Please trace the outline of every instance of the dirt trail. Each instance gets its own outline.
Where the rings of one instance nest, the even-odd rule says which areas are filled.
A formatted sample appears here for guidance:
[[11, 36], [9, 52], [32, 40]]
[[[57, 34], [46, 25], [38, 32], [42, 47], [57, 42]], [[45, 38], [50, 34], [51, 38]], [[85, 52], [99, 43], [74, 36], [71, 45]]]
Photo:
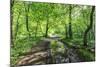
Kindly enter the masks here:
[[[42, 39], [38, 45], [38, 46], [32, 48], [32, 50], [28, 53], [26, 53], [25, 57], [24, 57], [18, 61], [17, 65], [19, 66], [32, 65], [48, 64], [52, 64], [67, 63], [80, 62], [81, 61], [78, 56], [74, 49], [69, 49], [66, 44], [63, 43], [57, 39], [56, 39], [44, 38], [46, 39]], [[64, 54], [61, 54], [59, 53], [55, 55], [52, 55], [50, 46], [50, 42], [53, 40], [56, 40], [57, 42], [57, 44], [62, 45], [64, 46], [65, 50]]]

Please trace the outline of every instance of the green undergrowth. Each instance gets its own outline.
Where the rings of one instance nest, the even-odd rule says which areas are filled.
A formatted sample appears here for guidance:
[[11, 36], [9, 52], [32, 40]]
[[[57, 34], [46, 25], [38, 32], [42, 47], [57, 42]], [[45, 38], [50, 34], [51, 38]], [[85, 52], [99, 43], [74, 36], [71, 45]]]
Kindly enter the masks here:
[[53, 51], [55, 53], [64, 53], [64, 50], [65, 48], [63, 43], [59, 43], [59, 41], [53, 40], [53, 42], [52, 40], [50, 45], [51, 51]]
[[87, 49], [92, 49], [90, 48], [95, 47], [93, 43], [87, 45], [89, 46], [85, 47], [84, 47], [82, 43], [83, 43], [82, 40], [83, 39], [74, 39], [72, 40], [68, 39], [70, 40], [66, 39], [62, 40], [65, 41], [63, 42], [67, 44], [65, 45], [67, 45], [69, 49], [73, 47], [74, 46], [79, 48], [75, 49], [76, 50], [78, 55], [79, 55], [80, 59], [82, 59], [84, 61], [95, 61], [95, 52], [96, 51], [92, 52]]
[[78, 49], [77, 52], [79, 56], [82, 60], [87, 62], [88, 61], [95, 61], [95, 53], [93, 53], [89, 51], [86, 49]]
[[[83, 39], [82, 38], [76, 39], [77, 38], [73, 39], [75, 38], [71, 39], [62, 39], [65, 44], [70, 48], [74, 46], [81, 48], [85, 48], [83, 46]], [[95, 47], [95, 43], [94, 40], [90, 40], [89, 42], [88, 40], [88, 46], [86, 47], [91, 48]]]
[[70, 48], [72, 48], [74, 46], [81, 48], [82, 46], [82, 39], [63, 39], [63, 42]]
[[29, 51], [30, 51], [32, 47], [36, 45], [36, 43], [41, 39], [37, 38], [33, 39], [35, 38], [28, 38], [30, 39], [26, 38], [21, 38], [17, 40], [16, 41], [14, 45], [15, 46], [17, 47], [11, 47], [11, 65], [16, 65], [17, 61], [18, 63], [18, 59], [19, 59], [24, 56], [22, 55], [24, 54]]

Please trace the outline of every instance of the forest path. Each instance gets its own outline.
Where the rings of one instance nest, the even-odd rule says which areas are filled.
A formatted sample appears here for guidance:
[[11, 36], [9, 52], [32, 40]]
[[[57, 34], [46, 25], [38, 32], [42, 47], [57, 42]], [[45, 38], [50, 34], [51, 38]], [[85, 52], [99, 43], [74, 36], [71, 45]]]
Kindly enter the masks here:
[[[34, 46], [29, 53], [26, 53], [26, 54], [23, 58], [19, 60], [17, 64], [18, 66], [29, 65], [34, 65], [49, 64], [54, 64], [57, 63], [55, 64], [64, 63], [79, 62], [81, 61], [78, 56], [76, 52], [72, 47], [72, 49], [67, 47], [67, 44], [65, 44], [58, 39], [60, 38], [43, 38], [38, 44], [35, 48]], [[61, 52], [59, 52], [54, 55], [51, 54], [53, 54], [51, 48], [50, 47], [50, 43], [53, 41], [57, 41], [57, 45], [58, 45], [62, 46], [63, 44], [64, 48], [61, 48], [60, 51]], [[64, 49], [64, 53], [60, 53], [63, 51]], [[59, 50], [58, 48], [57, 50]]]

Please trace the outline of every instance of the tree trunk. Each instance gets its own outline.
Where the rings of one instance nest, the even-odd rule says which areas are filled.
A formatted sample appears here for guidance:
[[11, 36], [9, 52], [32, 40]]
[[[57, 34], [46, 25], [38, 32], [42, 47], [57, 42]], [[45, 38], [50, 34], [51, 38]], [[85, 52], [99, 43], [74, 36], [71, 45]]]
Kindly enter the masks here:
[[68, 28], [66, 23], [65, 28], [65, 33], [66, 37], [65, 35], [66, 39], [68, 38], [68, 29], [67, 31]]
[[30, 5], [28, 3], [27, 8], [25, 6], [26, 18], [26, 27], [29, 37], [30, 37], [29, 25], [29, 21], [27, 20], [29, 20], [28, 16], [29, 8]]
[[10, 9], [11, 17], [10, 15], [11, 19], [10, 21], [11, 23], [11, 27], [10, 25], [11, 29], [11, 31], [10, 29], [11, 33], [11, 47], [13, 47], [14, 46], [13, 37], [12, 24], [13, 26], [13, 10], [14, 0], [11, 0], [10, 3]]
[[15, 35], [15, 41], [16, 39], [18, 30], [19, 24], [19, 20], [18, 22], [21, 12], [20, 10], [19, 13], [16, 23], [17, 23], [16, 26], [16, 30], [15, 28], [16, 31], [14, 37]]
[[46, 29], [45, 33], [45, 37], [49, 36], [48, 35], [48, 31], [49, 27], [48, 28], [49, 22], [49, 18], [47, 17]]
[[39, 24], [39, 20], [37, 20], [37, 24], [35, 32], [35, 39], [37, 36], [38, 28]]
[[93, 21], [93, 15], [95, 8], [95, 6], [93, 6], [90, 14], [90, 24], [85, 31], [84, 34], [83, 40], [84, 46], [85, 46], [89, 45], [87, 43], [87, 36], [88, 32], [92, 29]]
[[72, 39], [72, 26], [71, 22], [72, 18], [71, 18], [72, 6], [70, 4], [69, 9], [69, 38]]

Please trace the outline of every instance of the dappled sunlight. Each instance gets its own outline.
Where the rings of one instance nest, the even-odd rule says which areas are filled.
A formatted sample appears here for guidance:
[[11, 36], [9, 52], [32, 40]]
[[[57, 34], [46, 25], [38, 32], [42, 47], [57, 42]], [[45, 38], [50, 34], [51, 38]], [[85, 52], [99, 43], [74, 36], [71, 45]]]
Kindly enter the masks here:
[[15, 1], [13, 0], [11, 7], [11, 34], [12, 32], [11, 37], [11, 66], [20, 66], [37, 65], [50, 64], [69, 63], [84, 62], [91, 61], [95, 61], [95, 6], [85, 5], [66, 4], [54, 3], [47, 3], [31, 2], [19, 1]]

